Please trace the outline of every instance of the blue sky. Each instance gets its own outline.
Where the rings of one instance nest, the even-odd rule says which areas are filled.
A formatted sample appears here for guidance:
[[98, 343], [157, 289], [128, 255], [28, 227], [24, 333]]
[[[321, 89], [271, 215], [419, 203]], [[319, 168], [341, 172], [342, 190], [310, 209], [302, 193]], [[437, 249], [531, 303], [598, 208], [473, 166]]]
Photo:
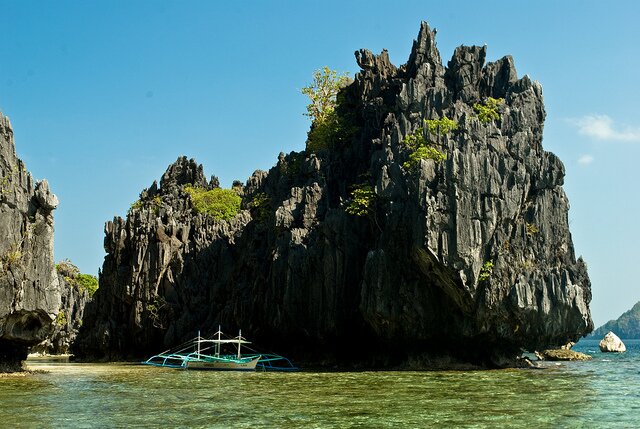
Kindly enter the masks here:
[[640, 205], [638, 198], [640, 143], [639, 27], [640, 1], [618, 1], [609, 5], [599, 1], [476, 2], [407, 1], [237, 2], [193, 1], [0, 1], [0, 110], [12, 120], [18, 153], [36, 178], [47, 178], [62, 204], [56, 211], [55, 259], [71, 258], [83, 271], [96, 274], [103, 257], [103, 223], [116, 215], [124, 216], [131, 203], [180, 155], [192, 156], [227, 187], [235, 178], [244, 181], [256, 169], [269, 169], [280, 151], [303, 150], [309, 120], [303, 114], [307, 100], [298, 91], [310, 81], [313, 70], [326, 66], [353, 74], [358, 71], [353, 54], [357, 48], [387, 49], [395, 65], [405, 63], [422, 19], [438, 29], [437, 43], [445, 64], [457, 45], [488, 45], [488, 60], [512, 54], [520, 77], [526, 73], [543, 85], [547, 114], [544, 147], [564, 160], [567, 172], [565, 189], [571, 202], [570, 224], [577, 253], [585, 257], [593, 284], [592, 312], [597, 325], [616, 317], [640, 300], [636, 265], [640, 261], [638, 216]]

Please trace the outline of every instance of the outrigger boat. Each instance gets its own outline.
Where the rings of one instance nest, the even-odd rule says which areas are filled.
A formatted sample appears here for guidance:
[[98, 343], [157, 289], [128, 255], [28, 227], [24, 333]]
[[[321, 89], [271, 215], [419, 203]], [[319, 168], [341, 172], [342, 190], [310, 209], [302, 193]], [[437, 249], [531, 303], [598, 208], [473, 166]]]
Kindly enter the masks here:
[[[241, 330], [236, 338], [224, 338], [223, 334], [219, 328], [212, 340], [201, 337], [199, 332], [196, 338], [183, 344], [176, 349], [166, 351], [152, 357], [141, 363], [154, 366], [184, 369], [236, 371], [253, 371], [257, 370], [268, 371], [294, 371], [298, 369], [287, 358], [274, 354], [257, 353], [246, 345], [251, 343], [241, 336]], [[233, 353], [223, 353], [223, 347], [235, 346], [237, 350]], [[240, 349], [243, 345], [252, 353], [242, 354]]]

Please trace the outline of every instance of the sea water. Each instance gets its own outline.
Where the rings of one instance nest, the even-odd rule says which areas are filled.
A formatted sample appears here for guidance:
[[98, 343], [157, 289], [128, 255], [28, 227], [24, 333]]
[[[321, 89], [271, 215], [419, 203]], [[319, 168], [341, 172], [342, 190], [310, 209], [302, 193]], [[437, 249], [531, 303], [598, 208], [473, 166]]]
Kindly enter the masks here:
[[85, 364], [40, 361], [28, 362], [29, 369], [47, 371], [26, 376], [0, 377], [0, 428], [68, 428], [191, 427], [214, 428], [393, 428], [635, 428], [640, 427], [640, 341], [627, 341], [628, 352], [620, 354], [599, 353], [596, 341], [582, 341], [573, 348], [593, 355], [594, 359], [586, 362], [545, 363], [545, 369], [535, 370], [514, 369], [481, 371], [387, 372], [314, 372], [278, 373], [204, 372], [167, 369], [130, 364]]

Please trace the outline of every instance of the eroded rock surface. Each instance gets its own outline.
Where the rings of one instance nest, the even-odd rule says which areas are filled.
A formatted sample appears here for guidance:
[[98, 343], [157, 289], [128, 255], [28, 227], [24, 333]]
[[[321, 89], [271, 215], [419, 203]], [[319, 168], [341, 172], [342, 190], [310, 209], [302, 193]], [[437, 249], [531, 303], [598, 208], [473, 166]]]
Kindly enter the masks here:
[[540, 352], [536, 352], [536, 356], [537, 356], [539, 360], [554, 361], [578, 361], [591, 360], [593, 357], [584, 353], [578, 352], [568, 349], [548, 349]]
[[83, 320], [84, 308], [91, 298], [89, 292], [78, 287], [70, 283], [62, 273], [58, 272], [58, 278], [61, 294], [61, 303], [54, 321], [52, 330], [45, 340], [29, 349], [30, 353], [36, 353], [54, 355], [68, 354], [70, 350], [70, 346], [74, 342], [80, 327], [82, 326]]
[[[438, 357], [491, 366], [512, 362], [522, 349], [539, 350], [572, 342], [593, 329], [589, 309], [591, 290], [585, 264], [575, 256], [568, 225], [568, 200], [563, 190], [564, 166], [558, 158], [541, 147], [545, 114], [541, 85], [527, 77], [518, 78], [511, 56], [486, 64], [486, 48], [460, 46], [444, 68], [435, 41], [435, 32], [424, 22], [406, 65], [392, 66], [385, 50], [378, 56], [364, 49], [355, 53], [361, 70], [342, 92], [337, 112], [355, 130], [325, 152], [280, 154], [277, 165], [267, 172], [257, 171], [238, 192], [243, 196], [243, 211], [230, 221], [217, 221], [193, 211], [183, 185], [218, 186], [215, 177], [208, 181], [195, 161], [181, 158], [165, 172], [159, 188], [155, 183], [141, 194], [141, 200], [124, 219], [117, 217], [105, 226], [105, 258], [98, 291], [88, 309], [76, 349], [84, 356], [116, 358], [151, 354], [196, 335], [197, 330], [214, 331], [218, 324], [231, 333], [239, 327], [258, 344], [303, 362], [325, 365], [340, 364], [389, 367], [406, 362], [429, 362]], [[447, 155], [443, 163], [424, 158], [415, 169], [403, 166], [412, 152], [403, 141], [428, 119], [452, 118], [459, 127], [448, 134], [431, 133], [432, 145]], [[370, 185], [375, 194], [366, 217], [345, 213], [354, 187]], [[486, 102], [488, 97], [504, 98], [497, 120], [481, 122], [473, 104]]]
[[61, 302], [61, 296], [58, 279], [53, 262], [53, 211], [58, 204], [57, 198], [50, 190], [46, 179], [36, 183], [22, 161], [16, 157], [12, 128], [8, 119], [0, 114], [0, 238], [0, 322], [0, 363], [19, 366], [19, 362], [26, 358], [28, 347], [42, 341], [50, 332]]

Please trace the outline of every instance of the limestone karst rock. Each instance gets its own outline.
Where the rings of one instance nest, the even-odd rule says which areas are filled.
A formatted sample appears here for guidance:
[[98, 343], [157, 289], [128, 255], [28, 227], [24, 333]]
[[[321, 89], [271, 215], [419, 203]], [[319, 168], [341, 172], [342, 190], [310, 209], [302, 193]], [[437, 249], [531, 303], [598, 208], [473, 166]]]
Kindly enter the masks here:
[[617, 335], [610, 331], [609, 331], [599, 343], [599, 347], [602, 352], [626, 352], [626, 346], [622, 341]]
[[74, 342], [83, 319], [84, 308], [91, 298], [90, 293], [86, 290], [80, 288], [65, 278], [65, 273], [58, 272], [58, 278], [61, 294], [61, 304], [53, 324], [53, 328], [49, 335], [40, 343], [30, 348], [30, 353], [38, 353], [50, 355], [59, 355], [69, 353], [70, 346]]
[[49, 334], [61, 303], [61, 296], [59, 284], [53, 261], [53, 211], [58, 204], [57, 198], [50, 190], [46, 180], [35, 183], [30, 173], [26, 171], [24, 163], [16, 156], [12, 129], [8, 118], [0, 115], [0, 237], [0, 318], [0, 363], [10, 368], [19, 366], [20, 361], [26, 358], [28, 347], [38, 343]]
[[[183, 185], [217, 187], [217, 179], [207, 180], [196, 162], [182, 157], [168, 169], [160, 183], [144, 191], [125, 219], [117, 217], [105, 225], [105, 257], [99, 289], [88, 309], [75, 349], [83, 357], [142, 357], [221, 326], [232, 333], [239, 327], [259, 344], [300, 361], [324, 365], [392, 366], [407, 361], [432, 362], [440, 357], [491, 366], [511, 360], [523, 349], [539, 350], [572, 342], [593, 329], [589, 309], [590, 283], [584, 262], [575, 256], [568, 224], [568, 200], [562, 188], [565, 172], [561, 160], [541, 147], [545, 115], [541, 85], [526, 76], [518, 79], [511, 56], [486, 64], [486, 47], [458, 47], [445, 69], [435, 44], [435, 33], [423, 22], [407, 63], [399, 67], [392, 65], [385, 50], [378, 56], [364, 49], [355, 53], [361, 70], [341, 92], [337, 113], [344, 120], [341, 142], [319, 152], [281, 154], [276, 165], [267, 172], [257, 170], [240, 191], [243, 210], [230, 221], [219, 221], [195, 212]], [[455, 121], [458, 128], [444, 134], [433, 130], [426, 137], [432, 147], [446, 154], [446, 160], [423, 159], [407, 166], [413, 151], [404, 140], [425, 125], [424, 120], [445, 118]], [[354, 190], [369, 186], [373, 191], [362, 217], [346, 213]], [[496, 110], [497, 118], [481, 122], [477, 113], [491, 98], [505, 100]]]

